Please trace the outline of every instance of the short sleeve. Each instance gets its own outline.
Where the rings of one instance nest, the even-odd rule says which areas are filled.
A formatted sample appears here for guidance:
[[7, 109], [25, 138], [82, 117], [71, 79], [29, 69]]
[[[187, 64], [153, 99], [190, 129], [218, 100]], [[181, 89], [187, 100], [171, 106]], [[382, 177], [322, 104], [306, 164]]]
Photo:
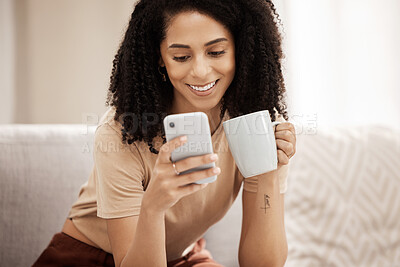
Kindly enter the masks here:
[[[283, 165], [279, 168], [278, 173], [279, 182], [280, 188], [280, 193], [282, 194], [286, 193], [287, 189], [287, 181], [288, 171], [290, 163], [287, 165]], [[243, 186], [243, 190], [250, 192], [257, 192], [258, 186], [258, 177], [251, 177], [249, 178], [242, 178], [244, 179]], [[281, 115], [276, 113], [276, 121], [284, 122], [286, 121]]]
[[139, 215], [144, 190], [142, 182], [144, 178], [144, 168], [142, 159], [138, 149], [134, 143], [130, 145], [122, 143], [121, 134], [108, 123], [104, 123], [97, 128], [94, 140], [94, 155], [95, 170], [97, 174], [96, 186], [97, 208], [97, 216], [103, 218], [117, 218], [135, 215]]

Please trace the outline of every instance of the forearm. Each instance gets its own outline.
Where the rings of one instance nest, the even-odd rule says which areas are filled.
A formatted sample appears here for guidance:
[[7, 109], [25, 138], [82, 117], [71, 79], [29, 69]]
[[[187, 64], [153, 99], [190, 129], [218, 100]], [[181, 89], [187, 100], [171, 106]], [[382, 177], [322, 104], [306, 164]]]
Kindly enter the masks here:
[[247, 213], [252, 215], [248, 222], [247, 233], [245, 233], [239, 249], [239, 259], [241, 266], [283, 266], [286, 260], [287, 254], [287, 244], [284, 223], [284, 210], [283, 195], [280, 194], [279, 181], [276, 170], [259, 176], [258, 179], [258, 189], [255, 197], [249, 197], [243, 201], [252, 201], [251, 205], [252, 211]]
[[136, 266], [141, 267], [143, 266], [148, 267], [155, 266], [167, 266], [165, 242], [165, 226], [164, 213], [154, 212], [147, 210], [142, 206], [141, 213], [138, 220], [136, 231], [133, 241], [128, 250], [126, 255], [121, 264], [121, 266]]

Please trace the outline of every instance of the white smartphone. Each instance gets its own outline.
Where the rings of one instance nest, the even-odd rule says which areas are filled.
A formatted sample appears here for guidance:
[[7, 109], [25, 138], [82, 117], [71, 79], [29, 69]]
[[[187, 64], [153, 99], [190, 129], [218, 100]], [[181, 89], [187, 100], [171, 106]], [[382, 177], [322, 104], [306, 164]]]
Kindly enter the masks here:
[[[175, 162], [190, 157], [213, 153], [213, 149], [209, 124], [207, 115], [203, 112], [194, 112], [190, 113], [173, 114], [166, 116], [163, 121], [164, 128], [167, 142], [179, 136], [187, 136], [187, 140], [185, 144], [172, 151], [171, 156], [172, 161]], [[182, 172], [180, 174], [190, 173], [196, 171], [215, 167], [215, 162], [211, 162]], [[212, 176], [195, 182], [197, 184], [210, 183], [216, 181], [217, 175]]]

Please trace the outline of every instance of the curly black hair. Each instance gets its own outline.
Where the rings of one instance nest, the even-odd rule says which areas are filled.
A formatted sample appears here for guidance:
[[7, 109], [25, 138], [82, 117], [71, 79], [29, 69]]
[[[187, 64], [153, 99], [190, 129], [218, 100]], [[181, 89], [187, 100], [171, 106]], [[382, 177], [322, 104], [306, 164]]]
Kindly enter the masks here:
[[234, 78], [221, 100], [221, 121], [227, 109], [231, 118], [266, 109], [270, 112], [272, 121], [276, 121], [274, 108], [288, 121], [288, 117], [285, 96], [286, 92], [281, 67], [281, 62], [283, 55], [281, 46], [282, 40], [279, 30], [280, 20], [273, 3], [269, 0], [141, 0], [136, 4], [127, 29], [114, 60], [106, 104], [116, 107], [115, 119], [122, 125], [122, 142], [131, 144], [137, 140], [147, 142], [152, 153], [159, 154], [153, 146], [153, 139], [157, 136], [162, 136], [165, 144], [165, 135], [162, 123], [173, 100], [173, 87], [167, 76], [166, 81], [162, 80], [159, 67], [160, 51], [160, 44], [164, 38], [170, 20], [174, 15], [187, 11], [195, 11], [213, 18], [227, 28], [234, 36], [236, 69]]

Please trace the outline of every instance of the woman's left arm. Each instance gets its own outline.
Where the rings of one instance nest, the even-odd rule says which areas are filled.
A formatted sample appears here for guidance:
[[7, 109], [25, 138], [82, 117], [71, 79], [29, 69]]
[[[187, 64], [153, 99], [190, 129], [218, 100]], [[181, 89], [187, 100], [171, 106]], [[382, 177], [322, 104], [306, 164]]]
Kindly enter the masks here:
[[255, 266], [284, 266], [287, 256], [288, 250], [284, 222], [284, 194], [280, 194], [278, 172], [282, 165], [287, 165], [290, 158], [295, 154], [296, 140], [295, 130], [293, 124], [285, 122], [276, 126], [275, 133], [278, 155], [278, 170], [258, 175], [258, 188], [256, 193], [250, 192], [243, 190], [242, 204], [243, 210], [242, 228], [239, 249], [239, 262], [241, 267]]

